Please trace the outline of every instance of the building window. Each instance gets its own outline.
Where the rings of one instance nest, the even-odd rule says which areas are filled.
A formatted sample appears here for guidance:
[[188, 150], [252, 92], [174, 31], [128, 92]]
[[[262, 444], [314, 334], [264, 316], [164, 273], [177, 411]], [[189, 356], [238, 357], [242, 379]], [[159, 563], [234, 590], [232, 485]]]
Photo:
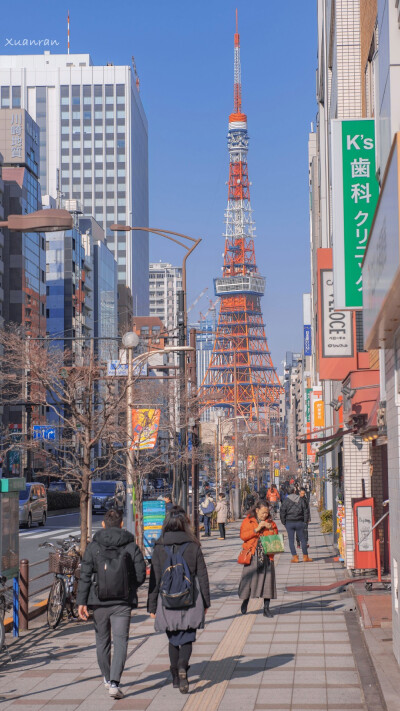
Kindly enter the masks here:
[[20, 108], [21, 106], [21, 86], [13, 86], [12, 89], [12, 108]]
[[10, 88], [7, 86], [2, 86], [1, 89], [1, 108], [9, 108], [10, 106]]

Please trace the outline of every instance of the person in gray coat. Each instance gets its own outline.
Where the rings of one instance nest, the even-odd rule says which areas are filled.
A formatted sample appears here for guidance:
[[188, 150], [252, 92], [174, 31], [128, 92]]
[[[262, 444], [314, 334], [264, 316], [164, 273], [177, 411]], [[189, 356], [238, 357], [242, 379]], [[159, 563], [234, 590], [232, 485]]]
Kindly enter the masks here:
[[[104, 684], [111, 698], [119, 699], [124, 696], [119, 684], [126, 660], [132, 608], [138, 607], [137, 588], [143, 584], [146, 578], [146, 565], [142, 554], [132, 534], [123, 528], [122, 512], [111, 508], [105, 515], [102, 524], [102, 529], [96, 532], [91, 543], [87, 546], [82, 562], [77, 594], [78, 614], [83, 621], [89, 618], [88, 608], [93, 610], [98, 663], [104, 678]], [[120, 573], [117, 580], [109, 579], [106, 592], [109, 596], [103, 594], [99, 578], [102, 561], [108, 565], [107, 560], [114, 559]], [[114, 651], [111, 661], [111, 632], [113, 637]]]
[[[166, 632], [169, 640], [170, 671], [172, 676], [173, 686], [180, 689], [181, 693], [187, 693], [189, 688], [187, 673], [193, 643], [196, 638], [196, 630], [204, 626], [205, 615], [210, 605], [210, 595], [208, 575], [200, 544], [190, 528], [190, 521], [184, 509], [178, 506], [174, 506], [167, 514], [163, 525], [161, 537], [156, 541], [152, 557], [147, 607], [151, 617], [155, 619], [155, 632]], [[159, 592], [160, 584], [168, 554], [165, 547], [182, 547], [182, 556], [189, 569], [191, 580], [195, 584], [194, 593], [195, 604], [191, 607], [183, 609], [169, 609], [163, 606]]]

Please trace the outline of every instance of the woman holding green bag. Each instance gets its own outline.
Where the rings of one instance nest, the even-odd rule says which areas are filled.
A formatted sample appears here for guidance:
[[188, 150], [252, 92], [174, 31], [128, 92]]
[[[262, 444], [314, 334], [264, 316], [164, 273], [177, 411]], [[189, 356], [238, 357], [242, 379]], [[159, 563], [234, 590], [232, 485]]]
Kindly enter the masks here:
[[243, 569], [238, 591], [239, 597], [242, 601], [241, 610], [242, 614], [246, 614], [249, 600], [251, 598], [264, 598], [264, 617], [273, 617], [270, 607], [270, 600], [277, 598], [274, 563], [274, 553], [264, 552], [270, 549], [275, 549], [278, 553], [283, 543], [278, 539], [271, 540], [271, 546], [266, 545], [266, 537], [279, 535], [277, 526], [270, 516], [270, 510], [268, 504], [264, 501], [259, 501], [248, 513], [241, 526], [240, 536], [243, 541], [243, 547], [238, 559], [238, 563], [243, 563]]

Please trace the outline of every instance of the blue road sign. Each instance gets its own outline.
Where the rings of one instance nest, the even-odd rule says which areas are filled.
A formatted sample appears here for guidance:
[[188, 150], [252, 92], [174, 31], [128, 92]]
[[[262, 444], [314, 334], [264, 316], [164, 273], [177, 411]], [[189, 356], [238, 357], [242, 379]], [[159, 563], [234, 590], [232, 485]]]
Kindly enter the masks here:
[[54, 427], [50, 426], [38, 425], [33, 425], [33, 440], [56, 440], [56, 432]]

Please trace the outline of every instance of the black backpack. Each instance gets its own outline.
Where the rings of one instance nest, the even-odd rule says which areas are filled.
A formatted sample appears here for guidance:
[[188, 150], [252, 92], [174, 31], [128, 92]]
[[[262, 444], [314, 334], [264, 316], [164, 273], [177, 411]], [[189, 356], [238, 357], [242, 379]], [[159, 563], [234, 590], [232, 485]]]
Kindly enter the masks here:
[[159, 591], [162, 601], [162, 605], [168, 609], [181, 609], [193, 606], [194, 602], [194, 591], [190, 573], [188, 566], [183, 557], [183, 553], [189, 543], [185, 543], [180, 545], [164, 546], [167, 556], [160, 582]]
[[130, 586], [132, 563], [131, 557], [124, 547], [108, 548], [102, 546], [97, 550], [95, 565], [96, 569], [96, 573], [95, 577], [97, 597], [101, 602], [108, 601], [119, 600], [129, 602], [130, 596]]

